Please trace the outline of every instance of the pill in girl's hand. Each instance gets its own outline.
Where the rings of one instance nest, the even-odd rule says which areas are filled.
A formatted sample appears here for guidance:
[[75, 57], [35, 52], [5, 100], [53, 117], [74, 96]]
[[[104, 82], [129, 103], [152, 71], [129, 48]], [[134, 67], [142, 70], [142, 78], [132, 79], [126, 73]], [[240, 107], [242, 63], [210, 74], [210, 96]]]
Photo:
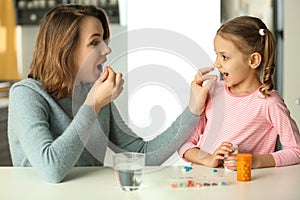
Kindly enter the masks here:
[[238, 146], [233, 144], [231, 148], [232, 148], [233, 152], [234, 151], [238, 149]]

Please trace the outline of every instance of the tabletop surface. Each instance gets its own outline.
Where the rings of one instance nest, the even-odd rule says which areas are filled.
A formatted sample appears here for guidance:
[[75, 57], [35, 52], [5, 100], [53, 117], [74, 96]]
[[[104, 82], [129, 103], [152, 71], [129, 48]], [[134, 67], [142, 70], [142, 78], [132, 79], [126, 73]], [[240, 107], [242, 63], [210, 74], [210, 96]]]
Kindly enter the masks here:
[[[220, 168], [214, 173], [211, 168], [200, 166], [195, 166], [189, 171], [185, 173], [182, 166], [154, 167], [146, 167], [141, 187], [137, 191], [127, 192], [121, 190], [116, 181], [113, 169], [106, 167], [75, 167], [67, 176], [62, 183], [56, 184], [44, 182], [38, 175], [33, 168], [29, 167], [20, 168], [16, 167], [0, 167], [0, 177], [1, 183], [0, 200], [29, 199], [33, 200], [35, 199], [52, 200], [69, 199], [73, 200], [80, 199], [128, 199], [132, 200], [139, 199], [196, 199], [218, 199], [242, 200], [246, 199], [257, 200], [261, 199], [266, 200], [272, 199], [273, 200], [280, 199], [289, 200], [300, 199], [300, 165], [293, 165], [293, 166], [273, 168], [258, 169], [252, 170], [252, 180], [249, 182], [240, 182], [236, 181], [236, 171], [226, 172]], [[217, 183], [217, 186], [185, 187], [172, 188], [171, 185], [183, 182], [186, 180], [193, 180], [200, 183]], [[222, 186], [220, 182], [224, 182], [227, 184]]]

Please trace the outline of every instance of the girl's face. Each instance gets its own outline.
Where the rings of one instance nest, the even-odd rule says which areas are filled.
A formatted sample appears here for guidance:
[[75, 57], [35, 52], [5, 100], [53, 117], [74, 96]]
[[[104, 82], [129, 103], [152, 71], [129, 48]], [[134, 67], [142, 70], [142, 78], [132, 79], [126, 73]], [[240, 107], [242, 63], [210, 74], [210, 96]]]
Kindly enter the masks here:
[[243, 94], [251, 92], [256, 89], [261, 85], [257, 76], [255, 69], [251, 68], [250, 65], [251, 59], [250, 61], [250, 56], [247, 56], [237, 49], [234, 43], [221, 37], [221, 36], [217, 34], [214, 40], [214, 49], [217, 56], [214, 64], [218, 69], [222, 76], [222, 78], [225, 82], [230, 91], [235, 94]]
[[108, 46], [107, 41], [104, 41], [103, 38], [104, 32], [101, 21], [95, 17], [90, 16], [86, 16], [81, 20], [79, 30], [79, 38], [77, 46], [74, 52], [74, 56], [75, 66], [78, 71], [77, 76], [77, 80], [86, 82], [93, 83], [98, 79], [103, 70], [103, 65], [106, 61], [106, 57], [110, 52], [111, 54], [111, 50]]

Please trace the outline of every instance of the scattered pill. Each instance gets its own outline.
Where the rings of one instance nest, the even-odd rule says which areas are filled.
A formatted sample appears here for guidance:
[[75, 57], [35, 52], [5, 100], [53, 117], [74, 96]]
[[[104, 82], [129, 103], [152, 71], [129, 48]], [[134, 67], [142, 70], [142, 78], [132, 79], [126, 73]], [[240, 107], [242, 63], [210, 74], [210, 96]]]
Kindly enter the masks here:
[[179, 187], [184, 188], [187, 186], [186, 183], [181, 183], [180, 182]]
[[226, 186], [227, 184], [227, 183], [223, 181], [219, 184], [222, 186]]
[[184, 166], [182, 169], [183, 172], [187, 172], [193, 169], [192, 168], [191, 166]]
[[186, 185], [189, 187], [194, 187], [195, 186], [195, 182], [192, 180], [187, 180]]
[[224, 181], [222, 181], [218, 183], [216, 182], [210, 183], [204, 182], [203, 184], [199, 182], [195, 182], [192, 180], [187, 180], [187, 182], [185, 183], [173, 183], [171, 184], [171, 188], [175, 189], [178, 188], [200, 188], [204, 186], [204, 187], [215, 186], [225, 186], [228, 184]]
[[202, 187], [202, 184], [200, 183], [196, 183], [195, 186], [198, 187]]

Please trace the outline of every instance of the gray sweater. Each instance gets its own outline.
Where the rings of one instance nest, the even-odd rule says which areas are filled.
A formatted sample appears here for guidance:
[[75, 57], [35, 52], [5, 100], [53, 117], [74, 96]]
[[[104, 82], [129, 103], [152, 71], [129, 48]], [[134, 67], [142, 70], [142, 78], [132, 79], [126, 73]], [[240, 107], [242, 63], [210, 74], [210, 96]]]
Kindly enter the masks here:
[[33, 166], [45, 181], [57, 183], [62, 181], [63, 179], [74, 166], [99, 166], [103, 165], [106, 148], [109, 147], [115, 152], [127, 151], [145, 153], [146, 157], [146, 165], [160, 165], [178, 149], [192, 131], [199, 120], [199, 116], [192, 114], [187, 107], [184, 111], [168, 129], [158, 136], [150, 141], [146, 141], [142, 138], [138, 136], [127, 126], [113, 103], [106, 105], [97, 116], [92, 107], [82, 104], [90, 87], [81, 89], [76, 98], [67, 98], [58, 100], [55, 95], [51, 95], [46, 92], [39, 81], [31, 79], [25, 79], [13, 85], [10, 91], [8, 123], [8, 134], [10, 149], [14, 166]]

